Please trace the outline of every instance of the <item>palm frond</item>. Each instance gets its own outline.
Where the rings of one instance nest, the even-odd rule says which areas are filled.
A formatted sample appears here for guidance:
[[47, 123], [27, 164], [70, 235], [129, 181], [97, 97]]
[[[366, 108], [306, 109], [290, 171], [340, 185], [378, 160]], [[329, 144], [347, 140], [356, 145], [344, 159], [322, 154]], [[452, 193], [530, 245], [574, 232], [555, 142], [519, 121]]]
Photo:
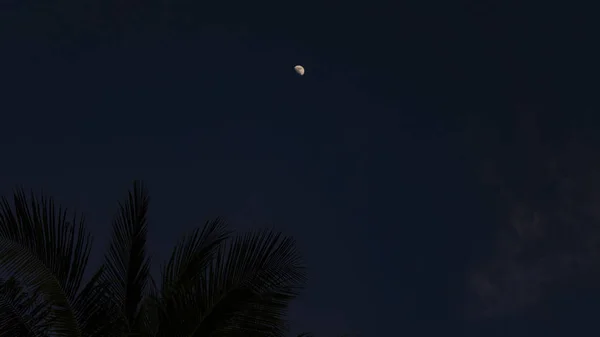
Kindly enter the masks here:
[[159, 312], [161, 304], [159, 296], [159, 292], [158, 288], [155, 283], [153, 278], [150, 275], [150, 281], [149, 288], [143, 301], [142, 305], [143, 311], [142, 318], [141, 327], [139, 331], [140, 336], [152, 337], [157, 335], [160, 324], [159, 317]]
[[49, 302], [44, 300], [37, 292], [27, 293], [18, 283], [14, 278], [6, 280], [0, 280], [0, 337], [43, 337], [50, 326], [51, 314], [51, 306]]
[[172, 302], [162, 313], [161, 322], [166, 322], [160, 329], [159, 336], [231, 336], [260, 334], [264, 336], [283, 336], [285, 332], [284, 326], [286, 313], [289, 302], [297, 296], [299, 290], [303, 288], [305, 281], [304, 267], [292, 239], [271, 231], [259, 231], [236, 237], [229, 245], [221, 245], [218, 251], [202, 276], [198, 278], [193, 286], [181, 291], [177, 302]]
[[84, 228], [84, 220], [75, 214], [69, 220], [66, 209], [55, 205], [53, 199], [43, 196], [38, 200], [33, 194], [28, 199], [22, 190], [17, 190], [14, 194], [12, 205], [5, 197], [0, 202], [0, 268], [13, 275], [25, 286], [34, 289], [38, 289], [45, 298], [53, 303], [53, 333], [57, 335], [82, 336], [75, 316], [76, 309], [72, 306], [81, 284], [91, 249], [91, 237]]
[[67, 220], [67, 211], [45, 197], [28, 199], [22, 191], [15, 193], [13, 205], [3, 198], [0, 202], [0, 270], [15, 276], [16, 280], [0, 281], [0, 336], [4, 332], [16, 337], [120, 337], [125, 336], [152, 337], [283, 337], [287, 331], [286, 313], [290, 303], [304, 286], [306, 279], [305, 270], [293, 239], [271, 230], [251, 232], [233, 237], [221, 219], [216, 219], [186, 236], [178, 243], [161, 271], [161, 284], [157, 288], [149, 272], [150, 261], [146, 251], [148, 195], [143, 185], [136, 181], [113, 221], [111, 241], [103, 264], [84, 285], [83, 278], [91, 247], [91, 237], [85, 230], [83, 219], [74, 215]]
[[147, 216], [149, 200], [148, 194], [142, 183], [136, 181], [133, 185], [133, 189], [129, 191], [127, 200], [123, 203], [119, 203], [119, 211], [113, 222], [113, 231], [109, 250], [105, 258], [106, 273], [103, 279], [109, 285], [111, 295], [127, 331], [131, 332], [139, 330], [143, 321], [141, 306], [149, 279], [149, 265], [150, 261], [146, 254], [147, 222]]
[[[189, 290], [193, 288], [200, 277], [202, 277], [218, 252], [221, 246], [229, 236], [231, 232], [226, 229], [226, 224], [220, 217], [211, 221], [207, 221], [204, 227], [194, 230], [191, 234], [184, 236], [175, 247], [168, 262], [164, 265], [161, 271], [162, 283], [158, 293], [154, 296], [155, 300], [153, 308], [155, 309], [152, 313], [156, 322], [160, 322], [160, 325], [155, 325], [153, 330], [155, 334], [159, 333], [161, 325], [170, 324], [160, 319], [160, 309], [163, 312], [169, 312], [174, 308], [178, 307], [180, 302], [185, 302], [186, 299], [181, 297], [189, 296]], [[161, 317], [169, 317], [164, 315]]]
[[229, 236], [231, 232], [227, 230], [224, 222], [220, 217], [212, 221], [207, 221], [204, 227], [195, 230], [189, 235], [185, 236], [175, 247], [168, 262], [162, 269], [162, 274], [161, 295], [163, 299], [167, 299], [180, 288], [193, 285], [199, 276], [201, 276], [218, 252], [221, 246]]
[[110, 286], [107, 281], [103, 279], [105, 267], [102, 265], [93, 275], [77, 296], [74, 305], [76, 309], [76, 317], [84, 336], [91, 337], [114, 336], [118, 331], [118, 324], [120, 317], [117, 312], [110, 290]]

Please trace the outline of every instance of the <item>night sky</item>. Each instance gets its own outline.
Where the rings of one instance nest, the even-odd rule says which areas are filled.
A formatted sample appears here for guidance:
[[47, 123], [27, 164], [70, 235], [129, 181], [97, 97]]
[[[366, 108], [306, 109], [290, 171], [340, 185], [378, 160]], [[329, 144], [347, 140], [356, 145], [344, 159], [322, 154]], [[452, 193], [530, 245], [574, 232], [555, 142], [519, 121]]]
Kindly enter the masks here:
[[[250, 2], [191, 5], [181, 0], [120, 3], [116, 1], [66, 1], [50, 6], [15, 0], [3, 2], [0, 8], [0, 193], [7, 196], [16, 185], [48, 192], [64, 204], [84, 212], [95, 237], [96, 264], [100, 261], [116, 205], [136, 178], [146, 181], [152, 197], [149, 242], [156, 268], [182, 234], [214, 216], [225, 216], [235, 229], [272, 226], [296, 237], [309, 269], [310, 284], [292, 309], [292, 332], [312, 331], [320, 337], [354, 333], [364, 336], [576, 336], [599, 332], [592, 327], [600, 303], [594, 287], [563, 277], [553, 261], [546, 267], [502, 255], [511, 239], [498, 239], [516, 203], [545, 215], [557, 208], [551, 203], [565, 193], [544, 191], [541, 173], [553, 159], [569, 163], [568, 173], [592, 170], [598, 144], [598, 49], [592, 8], [520, 1], [518, 5], [504, 1], [314, 2], [266, 4]], [[491, 304], [472, 294], [487, 281], [470, 282], [481, 269], [519, 278], [504, 288], [531, 287], [535, 290], [501, 296], [504, 304]], [[558, 251], [558, 243], [537, 248], [533, 261]], [[548, 275], [550, 285], [539, 286], [526, 275]], [[306, 67], [305, 77], [294, 73], [296, 63]], [[492, 184], [485, 168], [490, 168], [497, 183]], [[593, 277], [582, 271], [578, 280]]]

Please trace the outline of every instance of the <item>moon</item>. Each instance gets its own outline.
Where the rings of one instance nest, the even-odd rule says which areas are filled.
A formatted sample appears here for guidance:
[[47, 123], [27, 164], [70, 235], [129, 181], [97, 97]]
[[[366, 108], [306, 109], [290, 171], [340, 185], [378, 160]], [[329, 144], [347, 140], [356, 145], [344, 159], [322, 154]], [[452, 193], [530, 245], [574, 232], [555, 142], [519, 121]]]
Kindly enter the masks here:
[[294, 68], [296, 72], [297, 73], [302, 76], [304, 75], [305, 71], [304, 67], [300, 65], [296, 65]]

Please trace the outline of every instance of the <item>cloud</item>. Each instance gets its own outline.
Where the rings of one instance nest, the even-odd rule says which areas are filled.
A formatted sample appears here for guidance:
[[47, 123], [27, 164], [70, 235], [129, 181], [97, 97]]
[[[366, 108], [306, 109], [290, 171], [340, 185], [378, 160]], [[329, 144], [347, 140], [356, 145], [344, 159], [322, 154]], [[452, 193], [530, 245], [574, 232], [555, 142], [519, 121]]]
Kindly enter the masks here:
[[489, 258], [473, 267], [467, 278], [468, 295], [466, 313], [469, 318], [488, 318], [517, 315], [534, 309], [549, 299], [568, 292], [570, 287], [589, 286], [597, 273], [600, 262], [600, 162], [597, 152], [578, 135], [563, 138], [567, 140], [559, 144], [548, 141], [543, 137], [549, 137], [530, 114], [516, 129], [514, 138], [505, 142], [505, 148], [489, 147], [498, 150], [486, 160], [485, 178], [491, 189], [492, 201], [496, 206], [496, 214], [489, 214], [497, 226], [495, 230], [496, 239]]

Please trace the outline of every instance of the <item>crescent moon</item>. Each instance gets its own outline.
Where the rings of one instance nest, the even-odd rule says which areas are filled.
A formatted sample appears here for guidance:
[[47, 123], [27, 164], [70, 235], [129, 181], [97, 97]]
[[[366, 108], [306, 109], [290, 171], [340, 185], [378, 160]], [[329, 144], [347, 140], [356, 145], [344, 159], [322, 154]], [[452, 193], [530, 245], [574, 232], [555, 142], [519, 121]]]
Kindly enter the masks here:
[[302, 76], [304, 75], [305, 71], [304, 67], [300, 65], [296, 65], [294, 68], [296, 72], [297, 73]]

